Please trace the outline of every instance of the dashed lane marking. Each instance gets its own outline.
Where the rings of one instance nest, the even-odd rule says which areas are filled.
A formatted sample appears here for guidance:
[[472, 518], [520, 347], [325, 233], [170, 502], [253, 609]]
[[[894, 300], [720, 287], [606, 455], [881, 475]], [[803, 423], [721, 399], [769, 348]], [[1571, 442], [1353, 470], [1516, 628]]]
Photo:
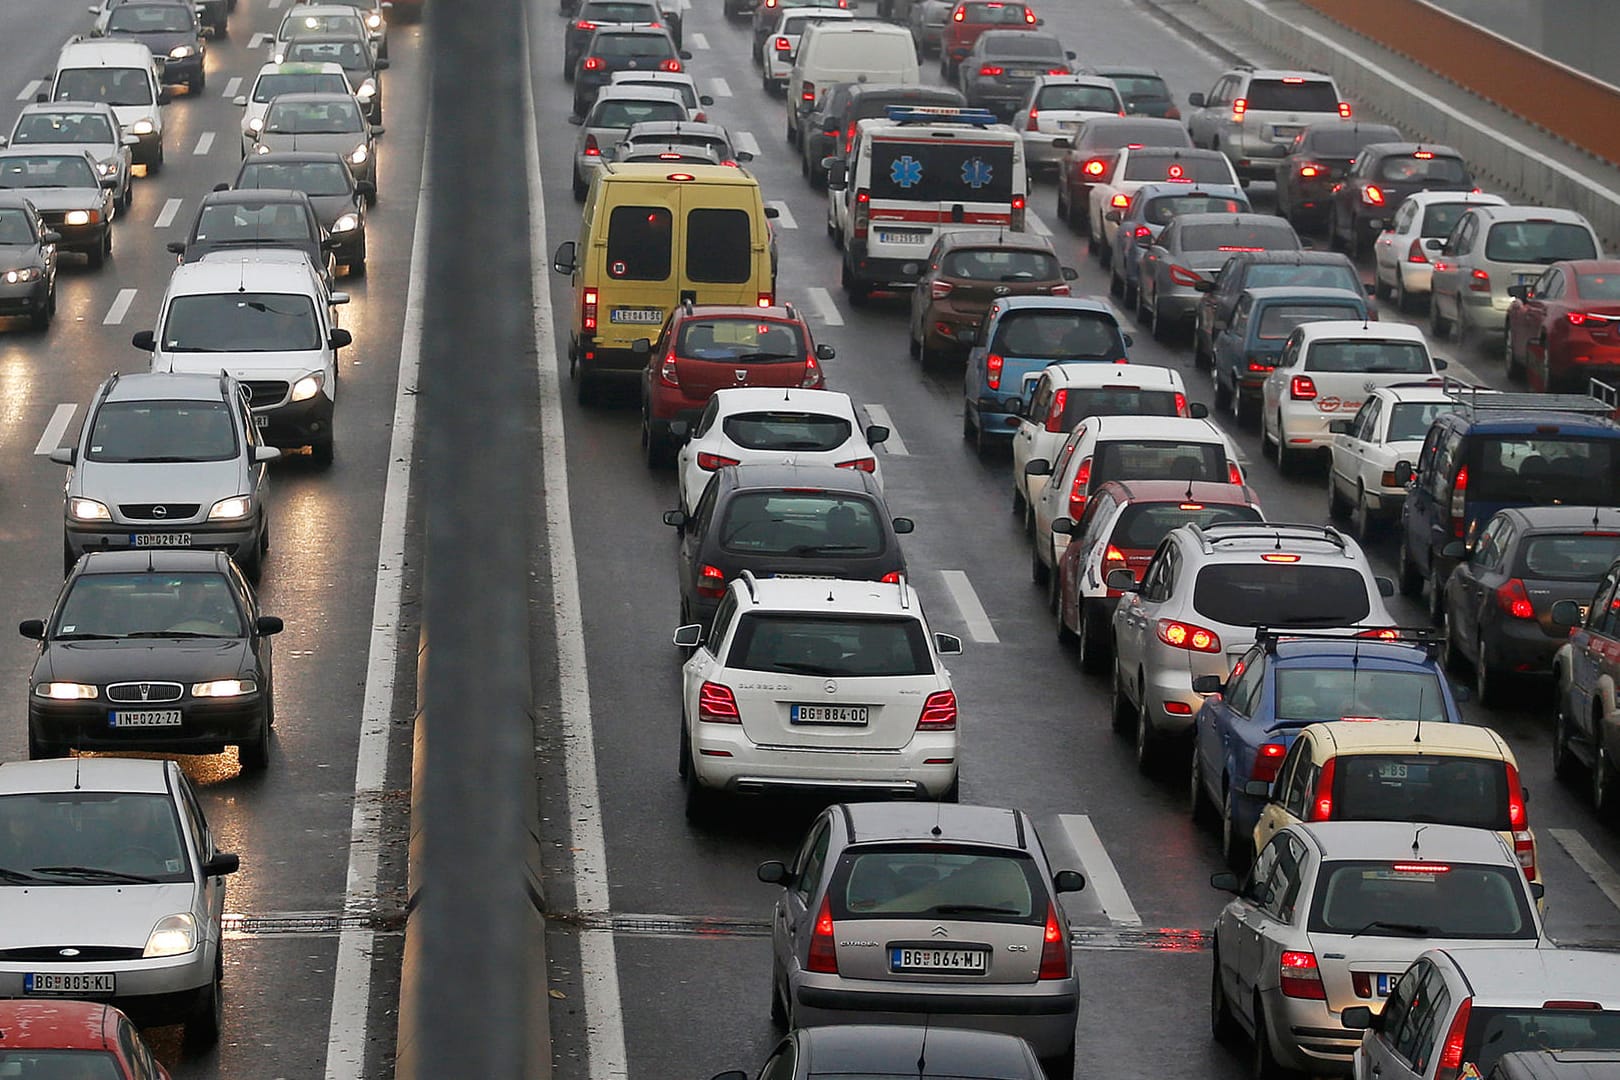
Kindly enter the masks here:
[[240, 91], [243, 81], [241, 76], [233, 76], [226, 83], [222, 96], [226, 98], [234, 98]]
[[61, 439], [67, 427], [75, 414], [77, 406], [73, 403], [64, 403], [56, 406], [34, 451], [35, 455], [48, 455], [61, 445]]
[[259, 32], [252, 35], [247, 46], [251, 50], [260, 49], [266, 46], [267, 43], [273, 39], [272, 35], [266, 32]]
[[272, 10], [277, 9], [282, 6], [283, 0], [268, 0], [267, 7]]
[[1058, 815], [1058, 820], [1080, 860], [1087, 878], [1087, 887], [1112, 922], [1117, 926], [1141, 927], [1142, 920], [1131, 901], [1116, 868], [1088, 815]]
[[154, 221], [154, 227], [160, 229], [169, 227], [173, 222], [183, 202], [182, 198], [172, 197], [167, 199]]
[[691, 48], [695, 50], [710, 50], [710, 44], [705, 34], [701, 32], [694, 32], [686, 35], [686, 41], [690, 43]]
[[709, 80], [710, 91], [711, 95], [717, 98], [723, 97], [728, 98], [733, 96], [733, 92], [727, 80], [721, 77], [715, 77]]
[[134, 288], [126, 288], [119, 290], [103, 321], [103, 325], [119, 325], [125, 317], [138, 291]]
[[844, 326], [844, 319], [829, 291], [825, 287], [813, 286], [805, 289], [806, 296], [815, 310], [821, 322], [828, 326]]
[[777, 211], [776, 226], [783, 229], [797, 229], [797, 223], [786, 203], [779, 200], [771, 200], [764, 204], [769, 207], [774, 207]]
[[211, 149], [215, 139], [215, 133], [211, 132], [204, 132], [199, 137], [193, 152], [196, 156], [206, 155]]
[[909, 452], [890, 415], [884, 406], [872, 403], [863, 405], [871, 422], [888, 428], [890, 433], [888, 439], [879, 446], [892, 456], [909, 456]]
[[1026, 221], [1031, 229], [1039, 235], [1045, 237], [1050, 237], [1053, 235], [1050, 229], [1038, 215], [1032, 211], [1026, 210]]
[[757, 159], [761, 152], [759, 143], [752, 133], [747, 131], [738, 131], [733, 138], [734, 150], [750, 153]]
[[41, 88], [44, 84], [44, 80], [36, 79], [28, 82], [18, 94], [16, 98], [17, 101], [32, 101]]
[[1551, 835], [1592, 880], [1613, 905], [1620, 909], [1620, 875], [1592, 846], [1578, 831], [1570, 829], [1550, 829]]
[[940, 572], [947, 590], [955, 603], [972, 639], [979, 643], [999, 643], [999, 639], [965, 572], [958, 570], [942, 570]]

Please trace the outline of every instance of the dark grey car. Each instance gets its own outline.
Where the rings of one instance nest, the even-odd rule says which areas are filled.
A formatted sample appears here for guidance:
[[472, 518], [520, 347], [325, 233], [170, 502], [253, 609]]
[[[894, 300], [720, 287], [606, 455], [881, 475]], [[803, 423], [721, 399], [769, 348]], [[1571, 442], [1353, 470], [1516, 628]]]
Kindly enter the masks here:
[[268, 190], [240, 191], [227, 189], [214, 191], [203, 197], [185, 239], [167, 242], [166, 249], [179, 256], [182, 263], [196, 262], [212, 252], [264, 248], [292, 249], [304, 253], [330, 283], [330, 262], [327, 237], [309, 197], [296, 190]]
[[369, 182], [357, 180], [339, 155], [328, 152], [282, 152], [260, 155], [244, 160], [231, 187], [237, 189], [287, 189], [301, 192], [307, 196], [331, 242], [329, 248], [337, 264], [356, 276], [365, 274], [367, 253], [366, 236], [366, 196], [374, 190]]
[[1075, 53], [1065, 50], [1056, 35], [1028, 30], [988, 30], [981, 34], [959, 66], [959, 84], [969, 106], [990, 109], [1004, 120], [1011, 117], [1037, 77], [1044, 74], [1070, 74]]
[[[857, 1024], [792, 1030], [772, 1051], [758, 1074], [771, 1080], [845, 1080], [852, 1076], [914, 1080], [961, 1080], [964, 1076], [982, 1080], [1044, 1080], [1044, 1073], [1029, 1044], [1018, 1037], [989, 1032], [897, 1024]], [[733, 1070], [716, 1075], [712, 1080], [751, 1080], [747, 1071]]]

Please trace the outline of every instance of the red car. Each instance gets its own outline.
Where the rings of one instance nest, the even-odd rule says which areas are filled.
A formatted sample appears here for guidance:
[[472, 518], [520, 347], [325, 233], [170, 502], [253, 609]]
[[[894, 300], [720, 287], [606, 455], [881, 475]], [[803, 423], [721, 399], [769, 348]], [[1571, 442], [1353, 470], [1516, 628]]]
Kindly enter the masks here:
[[955, 82], [958, 67], [984, 32], [991, 29], [1009, 30], [1024, 29], [1033, 30], [1042, 23], [1028, 6], [1022, 3], [999, 0], [958, 0], [945, 23], [941, 35], [940, 66], [942, 78]]
[[1530, 389], [1543, 392], [1586, 391], [1589, 377], [1611, 382], [1620, 377], [1620, 260], [1567, 260], [1551, 264], [1533, 283], [1508, 287], [1512, 299], [1507, 315], [1504, 347], [1508, 374], [1525, 371]]
[[0, 1000], [0, 1076], [85, 1078], [89, 1080], [169, 1080], [169, 1074], [154, 1058], [134, 1025], [123, 1012], [109, 1005], [69, 1000]]
[[673, 421], [695, 424], [712, 395], [717, 389], [750, 386], [819, 389], [826, 385], [821, 363], [835, 356], [832, 346], [815, 344], [808, 326], [791, 304], [765, 307], [687, 304], [673, 311], [654, 342], [637, 341], [636, 348], [646, 343], [649, 359], [643, 374], [641, 435], [649, 468], [671, 465], [677, 443], [669, 428]]

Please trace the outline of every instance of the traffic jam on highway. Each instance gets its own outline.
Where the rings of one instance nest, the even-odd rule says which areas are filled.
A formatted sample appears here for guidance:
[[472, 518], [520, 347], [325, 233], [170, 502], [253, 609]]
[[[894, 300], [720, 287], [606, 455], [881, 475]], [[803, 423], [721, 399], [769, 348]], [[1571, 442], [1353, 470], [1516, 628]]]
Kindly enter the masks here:
[[[1620, 960], [1595, 949], [1556, 948], [1543, 920], [1560, 899], [1510, 737], [1464, 717], [1464, 705], [1530, 709], [1552, 747], [1552, 771], [1612, 815], [1620, 745], [1611, 692], [1620, 662], [1620, 407], [1609, 371], [1620, 359], [1620, 270], [1583, 216], [1487, 193], [1459, 152], [1362, 117], [1325, 73], [1237, 67], [1183, 99], [1147, 64], [1082, 65], [1041, 8], [1010, 0], [880, 0], [873, 14], [840, 0], [725, 0], [723, 26], [651, 0], [564, 0], [563, 93], [547, 100], [577, 129], [569, 180], [579, 215], [554, 224], [560, 348], [584, 426], [629, 437], [668, 497], [678, 598], [679, 700], [651, 740], [681, 779], [687, 828], [717, 855], [740, 822], [809, 795], [792, 847], [756, 870], [771, 890], [769, 970], [748, 966], [742, 1009], [766, 994], [776, 1034], [764, 1060], [725, 1079], [840, 1076], [1068, 1077], [1086, 1072], [1087, 970], [1069, 931], [1098, 873], [1021, 806], [1025, 789], [976, 783], [977, 723], [947, 662], [994, 636], [970, 586], [929, 592], [944, 540], [907, 514], [912, 462], [891, 413], [861, 399], [911, 382], [937, 418], [961, 415], [963, 492], [987, 474], [1028, 543], [995, 559], [1028, 562], [1056, 635], [1094, 686], [1071, 722], [1112, 727], [1136, 768], [1177, 797], [1227, 865], [1209, 884], [1230, 894], [1203, 941], [1202, 973], [1173, 992], [1208, 1001], [1209, 1032], [1263, 1078], [1296, 1075], [1433, 1078], [1589, 1075], [1592, 1061], [1620, 1062]], [[786, 141], [768, 153], [716, 115], [755, 95]], [[830, 245], [809, 274], [791, 206], [823, 208]], [[795, 165], [810, 195], [766, 187]], [[1102, 269], [1081, 276], [1075, 237]], [[1430, 353], [1450, 337], [1467, 363]]]

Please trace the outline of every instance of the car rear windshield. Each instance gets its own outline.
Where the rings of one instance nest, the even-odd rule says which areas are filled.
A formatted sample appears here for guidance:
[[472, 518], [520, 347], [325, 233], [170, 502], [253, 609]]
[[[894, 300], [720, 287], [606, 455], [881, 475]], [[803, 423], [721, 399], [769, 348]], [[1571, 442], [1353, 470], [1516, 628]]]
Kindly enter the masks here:
[[173, 299], [165, 316], [161, 337], [162, 349], [171, 352], [278, 352], [313, 351], [323, 347], [319, 323], [310, 297], [299, 294], [234, 292], [178, 296]]
[[1332, 124], [1313, 127], [1306, 136], [1305, 145], [1306, 152], [1324, 156], [1351, 159], [1366, 145], [1399, 137], [1399, 132], [1392, 128], [1377, 126], [1360, 127], [1349, 125]]
[[30, 1049], [0, 1050], [0, 1076], [13, 1077], [24, 1077], [30, 1080], [122, 1080], [124, 1074], [113, 1054], [106, 1051], [49, 1049]]
[[1406, 402], [1396, 403], [1391, 414], [1385, 441], [1390, 442], [1422, 440], [1436, 418], [1456, 411], [1458, 405], [1452, 401], [1442, 402]]
[[1479, 437], [1471, 456], [1466, 492], [1470, 501], [1528, 504], [1600, 505], [1604, 506], [1620, 504], [1620, 439], [1546, 436]]
[[1154, 101], [1169, 100], [1171, 95], [1167, 85], [1161, 77], [1145, 75], [1113, 75], [1107, 76], [1114, 84], [1127, 103], [1136, 104]]
[[829, 897], [834, 918], [867, 918], [960, 919], [976, 922], [1044, 923], [1050, 900], [1033, 861], [1026, 856], [983, 851], [909, 847], [873, 849], [861, 847], [842, 855]]
[[1066, 431], [1072, 431], [1084, 417], [1113, 415], [1162, 416], [1170, 417], [1180, 415], [1177, 398], [1185, 396], [1168, 389], [1142, 389], [1131, 387], [1110, 386], [1105, 388], [1072, 387], [1059, 392], [1063, 394], [1062, 428]]
[[1181, 249], [1185, 251], [1214, 251], [1241, 252], [1275, 250], [1299, 250], [1300, 244], [1297, 235], [1287, 223], [1279, 219], [1275, 224], [1251, 221], [1241, 221], [1225, 224], [1204, 224], [1185, 227], [1181, 233]]
[[1037, 33], [1000, 31], [992, 32], [995, 36], [982, 44], [981, 50], [984, 54], [998, 58], [1017, 59], [1034, 58], [1064, 60], [1064, 50], [1060, 41], [1051, 35]]
[[1262, 340], [1284, 340], [1299, 326], [1307, 323], [1332, 320], [1345, 320], [1362, 317], [1361, 309], [1348, 305], [1310, 304], [1301, 303], [1268, 305], [1263, 311], [1258, 322], [1257, 335]]
[[644, 3], [600, 2], [588, 2], [579, 9], [577, 21], [584, 22], [611, 23], [652, 23], [658, 21], [658, 9], [656, 5]]
[[1580, 298], [1590, 300], [1620, 300], [1620, 273], [1602, 273], [1578, 272], [1576, 276], [1577, 280], [1577, 292]]
[[1446, 722], [1445, 700], [1436, 673], [1426, 671], [1361, 670], [1354, 667], [1312, 668], [1289, 666], [1275, 669], [1275, 713], [1278, 719], [1312, 723], [1356, 719]]
[[1149, 199], [1143, 209], [1143, 220], [1151, 224], [1166, 225], [1179, 214], [1207, 213], [1237, 213], [1250, 211], [1250, 206], [1246, 199], [1236, 196], [1223, 196], [1200, 194], [1184, 195], [1161, 195]]
[[961, 21], [971, 24], [1006, 25], [1033, 25], [1025, 16], [1025, 5], [993, 2], [967, 3], [961, 5], [964, 17]]
[[1531, 535], [1522, 547], [1517, 573], [1525, 577], [1560, 580], [1597, 582], [1615, 559], [1620, 557], [1620, 533], [1594, 531]]
[[1294, 286], [1306, 288], [1339, 288], [1354, 292], [1362, 291], [1363, 286], [1352, 266], [1336, 261], [1331, 263], [1311, 262], [1257, 262], [1250, 265], [1242, 282], [1242, 288], [1253, 288], [1277, 286]]
[[240, 189], [286, 189], [302, 191], [311, 196], [344, 196], [350, 194], [350, 175], [346, 166], [339, 160], [279, 163], [259, 162], [249, 159], [244, 165], [234, 186]]
[[[80, 790], [71, 792], [18, 794], [0, 797], [0, 867], [37, 877], [39, 885], [104, 887], [117, 881], [117, 875], [131, 875], [154, 882], [177, 883], [191, 881], [191, 866], [173, 802], [164, 794]], [[8, 879], [6, 885], [20, 884]]]
[[[1331, 795], [1333, 820], [1423, 822], [1497, 830], [1510, 829], [1506, 765], [1499, 759], [1409, 754], [1371, 753], [1367, 754], [1340, 754], [1335, 758]], [[1377, 672], [1376, 681], [1383, 682], [1389, 673]], [[1390, 718], [1414, 719], [1412, 715]]]
[[1056, 258], [1045, 252], [1016, 249], [955, 250], [947, 255], [941, 268], [943, 276], [979, 281], [1000, 282], [1057, 281], [1061, 275]]
[[62, 144], [75, 143], [109, 144], [114, 141], [111, 127], [106, 117], [93, 113], [35, 113], [21, 116], [11, 140], [11, 144], [46, 143]]
[[885, 117], [889, 107], [895, 105], [932, 107], [937, 106], [952, 107], [961, 105], [963, 100], [959, 93], [941, 88], [918, 88], [911, 90], [898, 91], [882, 94], [864, 94], [859, 96], [850, 112], [849, 119], [851, 123], [858, 120]]
[[590, 54], [598, 57], [621, 58], [643, 57], [670, 58], [676, 54], [668, 37], [658, 34], [629, 33], [599, 34], [594, 36], [590, 45]]
[[1253, 562], [1209, 564], [1200, 571], [1194, 588], [1193, 605], [1198, 613], [1215, 621], [1236, 626], [1327, 627], [1359, 624], [1370, 612], [1369, 585], [1358, 570], [1349, 567], [1262, 561], [1257, 553]]
[[728, 440], [739, 447], [751, 450], [789, 450], [809, 452], [830, 451], [842, 446], [850, 437], [853, 425], [845, 418], [824, 414], [784, 411], [743, 413], [725, 417], [722, 423], [722, 431]]
[[251, 98], [255, 103], [266, 104], [280, 94], [314, 92], [350, 92], [346, 76], [334, 72], [325, 74], [320, 73], [306, 74], [266, 74], [255, 82]]
[[1428, 204], [1424, 209], [1420, 230], [1422, 238], [1444, 238], [1449, 236], [1460, 217], [1474, 204], [1464, 202]]
[[1117, 521], [1110, 537], [1110, 544], [1123, 549], [1150, 551], [1156, 548], [1170, 530], [1185, 524], [1196, 524], [1203, 527], [1218, 523], [1260, 521], [1261, 517], [1257, 509], [1246, 505], [1222, 504], [1203, 504], [1195, 502], [1166, 502], [1162, 503], [1132, 503], [1127, 505]]
[[116, 401], [104, 403], [97, 412], [85, 452], [87, 460], [112, 463], [225, 461], [238, 456], [236, 430], [228, 407], [223, 402], [163, 401]]
[[[1186, 129], [1176, 121], [1159, 119], [1144, 119], [1086, 125], [1080, 146], [1093, 151], [1116, 149], [1132, 145], [1152, 147], [1191, 147], [1191, 141]], [[1222, 182], [1229, 182], [1230, 177], [1222, 174]], [[1160, 177], [1164, 175], [1161, 168]]]
[[1133, 152], [1127, 161], [1122, 180], [1206, 183], [1232, 183], [1231, 167], [1223, 157], [1182, 156], [1161, 153], [1143, 154]]
[[1325, 863], [1319, 871], [1310, 918], [1310, 932], [1380, 937], [1467, 939], [1534, 939], [1537, 929], [1515, 867], [1413, 860], [1409, 863], [1374, 861], [1337, 861]]
[[617, 86], [638, 86], [674, 89], [680, 92], [689, 110], [696, 110], [699, 103], [697, 94], [693, 86], [683, 81], [651, 78], [641, 79], [623, 79], [615, 78], [610, 85]]
[[609, 277], [619, 280], [664, 281], [671, 275], [672, 213], [666, 206], [619, 205], [611, 211], [608, 226], [606, 266]]
[[302, 206], [292, 203], [278, 202], [224, 202], [205, 205], [200, 211], [192, 239], [194, 243], [217, 244], [287, 241], [315, 243], [310, 220]]
[[1419, 151], [1415, 153], [1384, 157], [1378, 167], [1377, 174], [1380, 179], [1397, 183], [1421, 183], [1425, 182], [1462, 183], [1468, 179], [1468, 173], [1462, 159], [1458, 157], [1438, 155], [1422, 156], [1427, 151]]
[[1318, 341], [1310, 346], [1304, 367], [1307, 371], [1376, 374], [1430, 374], [1431, 365], [1427, 349], [1421, 341]]
[[682, 323], [675, 350], [678, 357], [716, 361], [762, 363], [791, 361], [802, 362], [806, 352], [802, 331], [798, 325], [789, 322], [741, 318], [712, 318], [686, 321]]
[[1620, 1012], [1603, 1010], [1594, 1007], [1565, 1009], [1529, 1007], [1511, 1008], [1474, 1006], [1471, 1010], [1461, 1059], [1473, 1064], [1482, 1076], [1489, 1076], [1502, 1055], [1520, 1051], [1537, 1052], [1553, 1046], [1561, 1050], [1620, 1050]]
[[1034, 310], [1011, 313], [1001, 319], [991, 349], [1021, 358], [1037, 360], [1090, 359], [1108, 360], [1126, 357], [1125, 348], [1117, 325], [1110, 316], [1097, 312], [1067, 310]]
[[1066, 84], [1044, 86], [1036, 97], [1035, 105], [1041, 110], [1065, 110], [1103, 112], [1113, 113], [1119, 110], [1120, 105], [1118, 92], [1106, 87]]
[[728, 502], [719, 529], [720, 546], [730, 552], [753, 556], [840, 557], [868, 557], [881, 554], [887, 545], [878, 507], [868, 498], [839, 492], [773, 491], [741, 493]]
[[931, 202], [1009, 202], [1014, 188], [1013, 148], [1011, 144], [973, 145], [875, 140], [872, 145], [871, 198]]
[[900, 618], [762, 613], [748, 613], [740, 621], [727, 660], [728, 667], [755, 671], [839, 677], [871, 677], [924, 676], [933, 674], [933, 663], [922, 623], [916, 618]]
[[1212, 443], [1138, 439], [1099, 442], [1094, 451], [1091, 484], [1093, 490], [1104, 481], [1116, 479], [1166, 479], [1223, 482], [1228, 481], [1225, 451], [1221, 445]]
[[59, 609], [52, 635], [52, 640], [167, 636], [240, 638], [244, 632], [241, 614], [228, 581], [223, 574], [195, 572], [167, 573], [142, 572], [125, 574], [93, 573], [81, 575], [74, 583]]
[[53, 96], [56, 101], [98, 101], [117, 106], [149, 105], [153, 103], [150, 72], [136, 68], [91, 68], [87, 69], [67, 69], [58, 73]]
[[1485, 258], [1497, 262], [1550, 264], [1559, 261], [1597, 258], [1598, 254], [1592, 235], [1586, 227], [1573, 223], [1550, 221], [1524, 221], [1520, 222], [1503, 222], [1492, 225], [1488, 231], [1485, 248]]
[[1339, 99], [1332, 84], [1328, 81], [1291, 78], [1272, 79], [1258, 78], [1250, 80], [1246, 96], [1249, 111], [1268, 111], [1334, 113], [1339, 112]]
[[647, 101], [610, 99], [599, 103], [586, 126], [592, 127], [628, 129], [636, 123], [652, 121], [677, 121], [685, 118], [685, 110], [675, 101]]
[[751, 216], [745, 209], [699, 208], [688, 212], [685, 275], [692, 282], [723, 283], [735, 284], [750, 281], [754, 272], [754, 245]]

